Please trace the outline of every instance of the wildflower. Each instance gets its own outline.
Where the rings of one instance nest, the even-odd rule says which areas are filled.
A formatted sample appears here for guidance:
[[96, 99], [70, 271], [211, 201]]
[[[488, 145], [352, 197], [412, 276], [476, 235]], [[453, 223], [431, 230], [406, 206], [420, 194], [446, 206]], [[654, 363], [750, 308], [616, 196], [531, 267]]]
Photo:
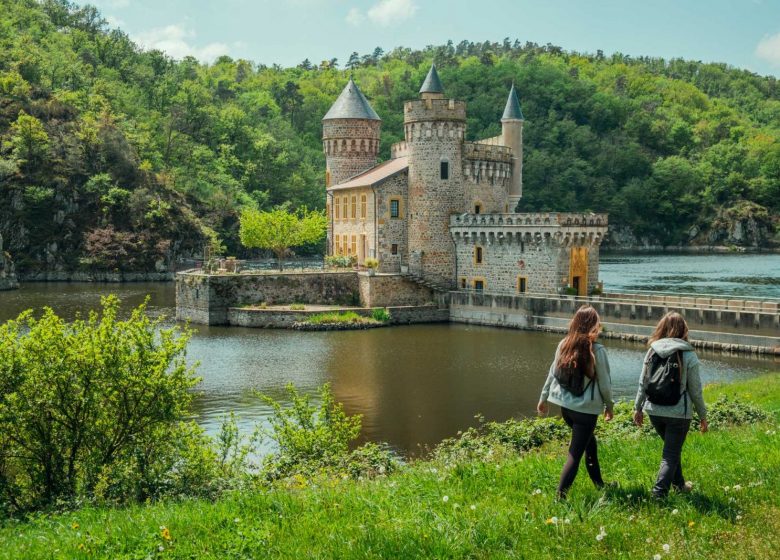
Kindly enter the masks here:
[[737, 515], [736, 517], [736, 521], [737, 519], [738, 521], [742, 519], [742, 515]]
[[162, 538], [167, 541], [171, 541], [171, 535], [169, 530], [167, 527], [163, 527], [160, 533]]
[[71, 524], [72, 529], [77, 530], [79, 528], [79, 524], [75, 522]]
[[670, 551], [670, 545], [665, 543], [665, 544], [662, 545], [662, 548], [665, 554], [668, 554]]
[[661, 558], [662, 558], [660, 554], [656, 554], [653, 556], [653, 560], [661, 560]]
[[571, 522], [572, 521], [568, 518], [565, 518], [564, 523], [566, 524], [570, 524]]
[[447, 502], [449, 501], [449, 498], [446, 494], [444, 497], [443, 495], [442, 501], [446, 503]]
[[724, 489], [725, 492], [729, 492], [730, 488], [729, 486], [725, 486]]
[[635, 519], [635, 515], [633, 514], [629, 516], [629, 521], [634, 521]]
[[534, 490], [532, 494], [535, 495], [540, 495], [542, 493], [541, 489], [538, 488]]
[[735, 491], [740, 491], [742, 488], [743, 487], [739, 484], [737, 484], [733, 486], [732, 490]]
[[163, 552], [165, 549], [163, 545], [159, 545], [158, 550], [161, 552]]
[[234, 518], [234, 523], [240, 523], [240, 518]]
[[556, 525], [557, 525], [559, 521], [557, 517], [555, 516], [554, 515], [551, 519], [551, 522]]
[[648, 543], [648, 544], [652, 542], [652, 540], [649, 536], [647, 539], [646, 537], [646, 543]]
[[476, 510], [476, 505], [471, 505], [470, 508], [472, 511]]
[[548, 525], [553, 523], [553, 519], [552, 518], [548, 518], [545, 522], [547, 525], [548, 523]]
[[605, 528], [602, 526], [601, 525], [599, 534], [596, 536], [596, 540], [598, 541], [602, 541], [607, 534], [606, 535]]
[[690, 520], [688, 524], [689, 527], [693, 527], [695, 526], [695, 522], [691, 520]]
[[673, 509], [671, 513], [673, 514], [671, 515], [676, 515], [680, 512], [679, 511], [676, 507], [675, 509]]

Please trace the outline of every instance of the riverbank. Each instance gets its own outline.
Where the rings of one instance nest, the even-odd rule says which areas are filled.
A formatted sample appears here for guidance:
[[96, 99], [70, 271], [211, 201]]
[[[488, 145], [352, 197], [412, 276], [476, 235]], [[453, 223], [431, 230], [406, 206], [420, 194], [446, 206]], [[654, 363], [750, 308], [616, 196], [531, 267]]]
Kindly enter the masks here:
[[118, 509], [87, 508], [71, 513], [41, 516], [25, 522], [6, 522], [0, 530], [0, 558], [301, 558], [460, 558], [473, 557], [596, 558], [610, 554], [629, 558], [678, 557], [720, 559], [771, 557], [780, 545], [780, 497], [777, 486], [780, 475], [780, 376], [776, 374], [749, 381], [706, 388], [706, 399], [711, 403], [719, 396], [738, 396], [762, 407], [770, 414], [770, 421], [690, 434], [683, 456], [687, 477], [696, 483], [691, 495], [675, 495], [660, 503], [650, 501], [648, 492], [659, 461], [661, 444], [657, 437], [639, 432], [626, 424], [626, 414], [617, 417], [598, 449], [606, 478], [620, 485], [605, 492], [592, 488], [582, 468], [568, 502], [558, 502], [552, 497], [565, 453], [565, 444], [557, 440], [527, 454], [506, 453], [504, 449], [474, 449], [464, 455], [411, 463], [393, 474], [370, 480], [323, 479], [314, 481], [298, 478], [274, 490], [236, 493], [213, 502], [194, 500]]

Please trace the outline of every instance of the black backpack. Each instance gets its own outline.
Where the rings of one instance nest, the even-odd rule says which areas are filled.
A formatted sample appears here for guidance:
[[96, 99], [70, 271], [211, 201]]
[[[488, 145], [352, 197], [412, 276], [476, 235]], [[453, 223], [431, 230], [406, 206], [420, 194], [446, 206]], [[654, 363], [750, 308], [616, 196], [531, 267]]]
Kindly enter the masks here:
[[589, 378], [587, 385], [585, 382], [586, 376], [583, 368], [579, 367], [572, 367], [571, 365], [562, 367], [556, 366], [553, 375], [561, 387], [576, 396], [582, 396], [590, 386], [591, 390], [591, 399], [593, 399], [595, 387], [594, 378]]
[[683, 360], [681, 352], [677, 352], [665, 358], [660, 357], [652, 348], [648, 364], [648, 378], [645, 391], [650, 402], [657, 405], [676, 405], [679, 401], [684, 392], [682, 388], [682, 370]]

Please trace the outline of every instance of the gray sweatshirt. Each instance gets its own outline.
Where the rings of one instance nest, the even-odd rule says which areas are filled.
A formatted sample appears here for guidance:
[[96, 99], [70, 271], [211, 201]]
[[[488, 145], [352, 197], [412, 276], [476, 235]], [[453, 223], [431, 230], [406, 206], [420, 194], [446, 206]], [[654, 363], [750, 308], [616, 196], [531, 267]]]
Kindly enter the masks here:
[[649, 401], [645, 392], [649, 375], [650, 349], [646, 355], [644, 361], [634, 408], [638, 411], [642, 410], [651, 415], [667, 417], [692, 419], [694, 408], [701, 419], [706, 419], [707, 412], [702, 393], [702, 384], [699, 371], [700, 363], [696, 354], [690, 344], [682, 339], [672, 338], [667, 338], [652, 342], [651, 347], [660, 357], [665, 358], [678, 351], [682, 352], [683, 364], [682, 368], [681, 383], [682, 396], [677, 404], [667, 406], [654, 404]]
[[574, 395], [560, 386], [554, 375], [556, 365], [560, 352], [560, 342], [556, 351], [554, 360], [550, 367], [546, 381], [540, 396], [540, 402], [551, 402], [565, 408], [583, 413], [599, 415], [604, 410], [612, 411], [613, 405], [610, 371], [606, 348], [597, 342], [592, 345], [595, 358], [595, 366], [596, 378], [592, 381], [596, 388], [588, 387], [582, 396]]

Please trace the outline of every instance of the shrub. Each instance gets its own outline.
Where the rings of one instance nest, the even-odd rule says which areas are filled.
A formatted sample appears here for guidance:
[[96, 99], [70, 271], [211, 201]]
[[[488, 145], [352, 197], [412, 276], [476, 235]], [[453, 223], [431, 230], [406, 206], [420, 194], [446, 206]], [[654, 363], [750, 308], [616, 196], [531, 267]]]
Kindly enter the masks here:
[[332, 268], [349, 268], [354, 266], [357, 262], [356, 256], [338, 255], [334, 255], [325, 257], [325, 266]]
[[270, 428], [262, 433], [274, 442], [277, 451], [265, 457], [263, 464], [263, 474], [266, 480], [272, 481], [292, 477], [310, 477], [323, 472], [346, 473], [356, 477], [389, 472], [398, 464], [391, 452], [375, 444], [368, 444], [350, 452], [350, 444], [359, 436], [361, 425], [360, 415], [349, 416], [344, 412], [342, 404], [336, 402], [328, 384], [320, 388], [318, 395], [319, 405], [311, 404], [309, 396], [300, 394], [292, 384], [286, 387], [290, 405], [286, 407], [269, 396], [261, 395], [264, 401], [272, 407], [273, 413], [270, 418]]
[[[716, 428], [749, 424], [754, 424], [768, 421], [771, 417], [766, 411], [752, 404], [724, 396], [722, 396], [713, 403], [708, 406], [708, 420], [711, 427]], [[698, 423], [698, 416], [696, 420]]]
[[375, 321], [385, 323], [389, 322], [391, 318], [389, 311], [385, 308], [376, 308], [371, 311], [371, 316]]
[[211, 459], [200, 428], [186, 421], [190, 416], [191, 390], [199, 381], [185, 361], [185, 349], [191, 332], [162, 328], [162, 318], [151, 320], [146, 314], [146, 303], [135, 309], [127, 320], [118, 320], [119, 300], [112, 296], [102, 299], [102, 311], [68, 324], [47, 308], [39, 320], [28, 311], [0, 327], [0, 506], [11, 511], [28, 510], [100, 496], [114, 500], [144, 500], [164, 493], [183, 491], [182, 484], [202, 484]]
[[295, 303], [290, 305], [290, 310], [295, 311], [301, 311], [305, 310], [305, 304]]
[[362, 316], [352, 311], [346, 312], [329, 312], [312, 315], [308, 318], [306, 322], [312, 324], [336, 324], [359, 323], [370, 323], [375, 321], [374, 319]]
[[379, 262], [377, 259], [373, 258], [366, 258], [364, 262], [365, 266], [370, 269], [375, 270], [379, 267]]

